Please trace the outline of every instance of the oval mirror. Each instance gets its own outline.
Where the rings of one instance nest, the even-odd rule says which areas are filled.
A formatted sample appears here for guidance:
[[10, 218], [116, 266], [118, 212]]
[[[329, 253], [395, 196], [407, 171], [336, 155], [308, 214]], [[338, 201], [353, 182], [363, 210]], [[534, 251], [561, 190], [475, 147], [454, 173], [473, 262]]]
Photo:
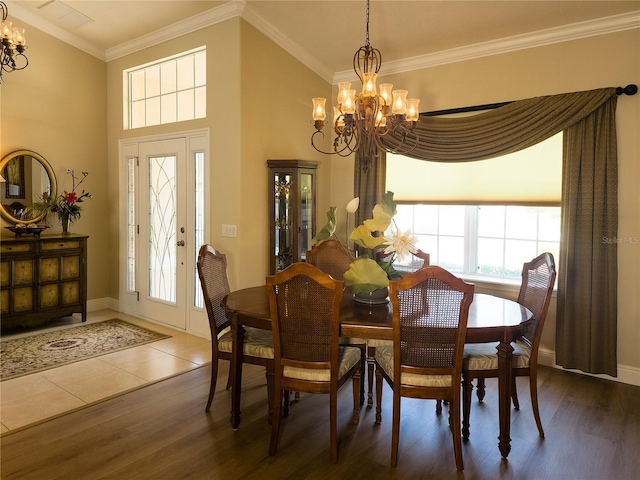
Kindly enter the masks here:
[[0, 173], [1, 177], [0, 192], [0, 213], [6, 220], [15, 224], [20, 223], [26, 224], [39, 222], [45, 217], [46, 212], [29, 219], [28, 208], [32, 203], [41, 201], [43, 192], [47, 192], [54, 198], [57, 194], [57, 184], [55, 174], [51, 166], [46, 159], [39, 154], [29, 150], [19, 150], [6, 155], [0, 162]]

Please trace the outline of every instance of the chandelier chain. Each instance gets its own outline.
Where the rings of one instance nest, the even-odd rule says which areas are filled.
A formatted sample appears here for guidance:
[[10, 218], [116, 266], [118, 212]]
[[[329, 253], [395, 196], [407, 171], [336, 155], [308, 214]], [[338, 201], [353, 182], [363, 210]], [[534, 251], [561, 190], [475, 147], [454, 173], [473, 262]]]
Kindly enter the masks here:
[[370, 7], [369, 0], [367, 0], [366, 7], [366, 37], [365, 46], [368, 47], [370, 46], [369, 35], [369, 17]]

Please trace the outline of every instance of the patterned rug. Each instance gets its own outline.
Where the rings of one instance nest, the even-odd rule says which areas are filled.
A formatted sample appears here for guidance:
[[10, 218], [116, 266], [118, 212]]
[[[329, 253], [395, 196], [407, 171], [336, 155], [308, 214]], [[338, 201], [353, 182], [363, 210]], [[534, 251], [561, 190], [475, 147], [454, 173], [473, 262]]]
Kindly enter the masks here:
[[0, 342], [0, 381], [7, 380], [91, 358], [163, 339], [171, 337], [129, 323], [118, 319], [113, 319], [96, 323]]

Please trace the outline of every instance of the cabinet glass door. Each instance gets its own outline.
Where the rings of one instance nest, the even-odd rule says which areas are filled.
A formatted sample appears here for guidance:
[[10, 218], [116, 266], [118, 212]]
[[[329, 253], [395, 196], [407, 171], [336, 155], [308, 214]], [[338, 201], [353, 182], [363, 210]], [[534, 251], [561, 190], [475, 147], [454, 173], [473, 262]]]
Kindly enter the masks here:
[[277, 269], [278, 271], [282, 270], [288, 266], [293, 262], [292, 243], [292, 209], [290, 205], [291, 197], [292, 176], [288, 173], [275, 173], [275, 197], [274, 201], [275, 213], [275, 254]]
[[315, 220], [313, 217], [313, 174], [303, 173], [300, 176], [300, 216], [300, 230], [298, 250], [300, 253], [302, 261], [306, 261], [306, 253], [310, 248], [310, 242], [312, 238], [313, 226]]

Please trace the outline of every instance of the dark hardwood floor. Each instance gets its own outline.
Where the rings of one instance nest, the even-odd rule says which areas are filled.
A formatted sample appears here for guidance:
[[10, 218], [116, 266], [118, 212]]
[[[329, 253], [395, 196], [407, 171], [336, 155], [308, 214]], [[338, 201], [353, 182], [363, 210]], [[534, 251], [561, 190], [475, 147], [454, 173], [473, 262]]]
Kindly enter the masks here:
[[640, 388], [543, 367], [539, 371], [540, 409], [547, 438], [539, 438], [530, 406], [527, 378], [518, 379], [521, 409], [512, 413], [512, 450], [508, 461], [502, 460], [497, 447], [497, 383], [488, 379], [485, 403], [480, 405], [474, 395], [471, 417], [471, 439], [463, 445], [465, 472], [456, 471], [446, 409], [438, 417], [434, 401], [403, 399], [398, 468], [389, 467], [391, 427], [391, 392], [385, 385], [382, 425], [374, 425], [375, 410], [364, 407], [358, 427], [350, 424], [351, 390], [347, 385], [340, 391], [338, 424], [341, 439], [339, 464], [329, 462], [328, 396], [304, 394], [292, 407], [290, 416], [283, 421], [277, 456], [268, 456], [270, 428], [266, 420], [266, 387], [262, 368], [245, 365], [241, 428], [234, 433], [229, 424], [230, 392], [224, 390], [228, 362], [222, 362], [218, 387], [210, 415], [204, 413], [211, 367], [207, 366], [2, 437], [1, 442], [1, 479], [67, 480], [86, 479], [168, 479], [421, 479], [636, 479], [640, 468]]

